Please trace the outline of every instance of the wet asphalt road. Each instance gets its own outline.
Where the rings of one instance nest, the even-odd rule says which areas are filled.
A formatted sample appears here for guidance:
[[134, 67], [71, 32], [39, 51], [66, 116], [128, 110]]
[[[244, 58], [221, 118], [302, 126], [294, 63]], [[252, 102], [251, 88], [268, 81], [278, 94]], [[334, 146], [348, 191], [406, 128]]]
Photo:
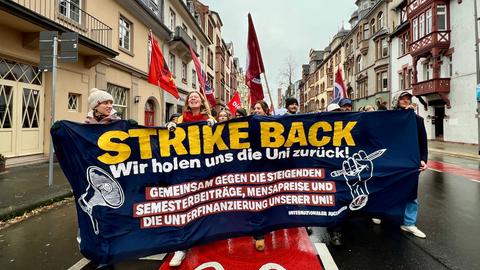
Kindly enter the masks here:
[[[339, 269], [463, 269], [480, 269], [480, 183], [455, 174], [429, 170], [421, 174], [419, 189], [420, 208], [417, 226], [427, 234], [427, 239], [420, 239], [400, 231], [398, 226], [384, 222], [380, 225], [374, 225], [368, 218], [357, 218], [346, 222], [344, 233], [344, 246], [337, 248], [329, 246], [329, 250]], [[0, 231], [0, 269], [67, 269], [81, 259], [75, 239], [77, 227], [75, 208], [72, 202], [63, 206], [9, 227]], [[431, 155], [431, 159], [472, 169], [479, 170], [480, 162], [476, 161], [444, 156]], [[328, 242], [328, 236], [323, 228], [314, 228], [313, 241]]]

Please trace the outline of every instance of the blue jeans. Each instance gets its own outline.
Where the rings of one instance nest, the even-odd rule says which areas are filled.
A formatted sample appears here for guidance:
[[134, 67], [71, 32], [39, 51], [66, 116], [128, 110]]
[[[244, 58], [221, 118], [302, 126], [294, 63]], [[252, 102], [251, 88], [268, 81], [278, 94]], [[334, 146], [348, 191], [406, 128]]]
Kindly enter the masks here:
[[403, 224], [407, 226], [411, 226], [416, 224], [418, 209], [418, 200], [416, 199], [412, 201], [408, 201], [406, 205], [404, 215]]

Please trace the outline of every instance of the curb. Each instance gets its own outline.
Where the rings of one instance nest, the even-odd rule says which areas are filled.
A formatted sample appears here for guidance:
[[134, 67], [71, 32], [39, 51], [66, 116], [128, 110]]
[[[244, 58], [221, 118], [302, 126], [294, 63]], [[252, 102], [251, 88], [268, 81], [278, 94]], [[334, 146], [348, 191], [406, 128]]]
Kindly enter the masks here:
[[12, 218], [23, 215], [25, 213], [35, 209], [41, 206], [49, 205], [55, 202], [60, 201], [68, 197], [74, 196], [73, 195], [72, 191], [64, 190], [65, 191], [60, 191], [44, 197], [34, 201], [32, 203], [20, 206], [12, 206], [0, 209], [0, 221], [5, 221]]
[[480, 155], [471, 154], [465, 153], [454, 152], [448, 151], [441, 149], [433, 148], [429, 148], [429, 151], [437, 153], [439, 153], [455, 157], [459, 157], [476, 160], [480, 160]]

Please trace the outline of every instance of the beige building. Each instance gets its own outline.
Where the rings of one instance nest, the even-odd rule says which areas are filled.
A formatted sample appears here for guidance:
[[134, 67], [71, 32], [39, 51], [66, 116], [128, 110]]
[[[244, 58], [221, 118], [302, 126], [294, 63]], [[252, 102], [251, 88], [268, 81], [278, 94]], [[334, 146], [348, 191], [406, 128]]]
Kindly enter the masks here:
[[114, 97], [114, 107], [124, 119], [131, 118], [144, 125], [161, 125], [170, 114], [179, 110], [184, 101], [174, 99], [167, 93], [147, 82], [150, 50], [148, 39], [150, 29], [161, 46], [165, 58], [174, 76], [183, 99], [187, 92], [198, 88], [188, 46], [192, 46], [196, 50], [196, 46], [208, 47], [210, 42], [199, 26], [189, 2], [173, 0], [169, 1], [85, 0], [69, 0], [63, 1], [49, 0], [27, 1], [16, 0], [0, 2], [0, 32], [4, 38], [0, 47], [0, 152], [9, 158], [8, 165], [20, 164], [42, 158], [48, 154], [50, 121], [52, 76], [50, 72], [43, 73], [38, 70], [39, 56], [39, 31], [56, 31], [61, 32], [74, 31], [79, 33], [79, 52], [78, 63], [69, 63], [59, 62], [55, 102], [55, 120], [65, 119], [82, 122], [88, 111], [87, 99], [91, 88], [95, 87], [109, 91]]

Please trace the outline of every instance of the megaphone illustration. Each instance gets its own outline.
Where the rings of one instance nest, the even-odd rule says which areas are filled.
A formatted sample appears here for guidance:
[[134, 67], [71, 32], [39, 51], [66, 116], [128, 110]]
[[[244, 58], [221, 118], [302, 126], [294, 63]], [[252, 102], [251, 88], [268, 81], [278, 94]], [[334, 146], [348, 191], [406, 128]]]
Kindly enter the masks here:
[[125, 198], [123, 191], [119, 183], [105, 171], [95, 166], [91, 166], [87, 168], [87, 178], [89, 184], [85, 192], [78, 200], [78, 202], [82, 210], [90, 216], [90, 217], [95, 234], [99, 234], [98, 222], [92, 215], [94, 205], [95, 206], [104, 206], [115, 209], [120, 207], [123, 205]]

